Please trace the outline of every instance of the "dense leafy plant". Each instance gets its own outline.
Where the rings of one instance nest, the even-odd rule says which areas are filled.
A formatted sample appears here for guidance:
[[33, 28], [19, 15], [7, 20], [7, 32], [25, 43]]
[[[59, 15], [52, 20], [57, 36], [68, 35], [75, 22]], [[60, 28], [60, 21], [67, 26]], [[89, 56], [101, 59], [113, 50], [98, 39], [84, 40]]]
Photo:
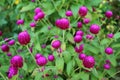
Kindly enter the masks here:
[[[32, 1], [24, 0], [10, 0], [8, 1], [2, 0], [0, 4], [1, 5], [0, 9], [0, 13], [2, 16], [0, 26], [1, 24], [2, 28], [0, 32], [1, 46], [0, 54], [1, 52], [0, 59], [0, 76], [1, 80], [8, 80], [6, 79], [15, 80], [67, 80], [99, 80], [114, 79], [117, 73], [119, 73], [117, 66], [119, 66], [118, 61], [120, 53], [119, 50], [120, 45], [119, 42], [120, 34], [118, 24], [118, 18], [113, 18], [114, 14], [111, 9], [113, 8], [108, 4], [113, 2], [112, 1], [98, 0], [90, 1], [92, 0], [30, 0]], [[7, 27], [4, 26], [9, 26], [9, 28]]]

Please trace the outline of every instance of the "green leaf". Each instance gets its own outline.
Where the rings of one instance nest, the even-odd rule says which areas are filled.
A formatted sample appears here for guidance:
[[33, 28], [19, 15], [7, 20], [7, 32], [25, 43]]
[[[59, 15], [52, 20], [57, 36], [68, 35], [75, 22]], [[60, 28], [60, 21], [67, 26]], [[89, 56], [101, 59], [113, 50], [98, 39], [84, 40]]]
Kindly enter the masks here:
[[68, 38], [66, 39], [72, 43], [74, 43], [74, 39], [72, 34], [71, 33], [67, 33], [66, 37]]
[[79, 77], [83, 80], [89, 80], [89, 74], [82, 72], [81, 72]]
[[71, 54], [69, 52], [65, 51], [62, 53], [66, 64], [68, 62], [71, 60]]
[[62, 57], [58, 57], [55, 62], [55, 65], [59, 73], [62, 73], [64, 68], [64, 61]]
[[35, 74], [35, 80], [41, 80], [42, 76], [42, 74], [44, 73], [40, 72], [39, 73], [38, 72], [36, 76]]
[[116, 57], [117, 56], [112, 55], [108, 55], [107, 57], [110, 61], [113, 66], [116, 67], [117, 66]]
[[58, 14], [62, 17], [65, 17], [65, 9], [61, 9]]
[[35, 8], [35, 5], [32, 3], [31, 3], [28, 5], [23, 7], [20, 11], [21, 12], [25, 12], [31, 10]]
[[93, 68], [92, 71], [93, 75], [97, 77], [98, 79], [99, 77], [98, 73], [96, 69], [96, 68]]
[[74, 65], [72, 60], [70, 60], [67, 64], [67, 66], [66, 71], [68, 76], [70, 76], [70, 75], [74, 69]]
[[120, 38], [120, 32], [119, 32], [114, 35], [114, 39], [116, 39]]
[[27, 71], [27, 65], [24, 61], [24, 64], [22, 68], [23, 70]]
[[105, 45], [109, 43], [110, 41], [111, 40], [106, 38], [101, 40], [101, 45]]

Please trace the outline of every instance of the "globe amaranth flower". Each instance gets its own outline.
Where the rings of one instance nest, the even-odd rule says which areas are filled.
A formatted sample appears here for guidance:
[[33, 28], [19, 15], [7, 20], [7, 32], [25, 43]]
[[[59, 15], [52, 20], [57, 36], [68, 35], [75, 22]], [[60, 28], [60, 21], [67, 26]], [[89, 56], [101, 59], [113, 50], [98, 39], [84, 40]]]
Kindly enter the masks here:
[[94, 38], [94, 36], [90, 34], [87, 34], [86, 37], [86, 39], [91, 40], [95, 39]]
[[13, 67], [22, 68], [23, 64], [23, 59], [20, 55], [17, 55], [13, 56], [11, 60], [10, 61], [10, 62]]
[[31, 38], [30, 37], [29, 33], [26, 31], [22, 31], [24, 32], [20, 32], [18, 36], [18, 42], [22, 45], [27, 45], [30, 41]]
[[85, 60], [84, 59], [86, 56], [86, 54], [82, 53], [79, 54], [79, 59], [81, 60]]
[[53, 60], [54, 62], [55, 57], [54, 59], [54, 54], [53, 56], [52, 54], [48, 56], [48, 60], [52, 62]]
[[100, 30], [100, 28], [97, 24], [93, 24], [89, 27], [91, 28], [89, 29], [91, 33], [96, 34], [98, 34]]
[[84, 34], [85, 33], [81, 30], [77, 30], [79, 31], [76, 31], [76, 35], [78, 35], [83, 36]]
[[18, 71], [18, 68], [16, 67], [10, 66], [8, 71], [7, 74], [7, 75], [10, 80], [13, 76], [17, 75]]
[[108, 34], [107, 35], [108, 38], [113, 38], [114, 36], [114, 34], [112, 33]]
[[107, 18], [111, 18], [113, 14], [112, 11], [106, 11], [105, 15]]
[[87, 15], [88, 11], [87, 7], [83, 6], [80, 7], [78, 12], [81, 17], [83, 17]]
[[9, 46], [7, 44], [3, 44], [1, 47], [1, 50], [4, 52], [9, 52]]
[[30, 25], [30, 27], [36, 27], [36, 23], [35, 22], [31, 22]]
[[40, 53], [38, 53], [35, 55], [35, 59], [39, 59], [37, 58], [42, 57], [44, 56]]
[[90, 21], [90, 19], [88, 18], [84, 18], [83, 21], [84, 24], [88, 24]]
[[16, 24], [19, 25], [23, 25], [24, 24], [24, 20], [20, 19], [21, 20], [17, 20]]
[[89, 68], [93, 68], [95, 64], [95, 60], [93, 56], [87, 56], [83, 59], [83, 63], [84, 67]]
[[77, 22], [77, 28], [82, 28], [82, 22]]
[[46, 57], [42, 56], [43, 57], [38, 57], [40, 58], [36, 59], [36, 63], [40, 66], [43, 66], [47, 64], [47, 60]]
[[63, 30], [64, 30], [68, 29], [70, 25], [69, 20], [65, 18], [63, 18], [56, 20], [56, 22], [55, 23], [57, 27]]
[[15, 40], [13, 39], [9, 41], [8, 44], [9, 45], [11, 46], [15, 44]]
[[74, 36], [74, 40], [76, 43], [80, 43], [82, 40], [82, 36], [80, 35], [76, 35]]
[[113, 54], [113, 49], [111, 47], [107, 47], [105, 50], [105, 53], [109, 55]]
[[109, 70], [110, 68], [110, 64], [107, 63], [103, 65], [104, 69]]
[[58, 40], [54, 40], [51, 44], [52, 47], [56, 49], [60, 48], [61, 44], [62, 43]]
[[67, 12], [65, 13], [67, 17], [73, 16], [73, 15], [72, 11], [68, 10], [69, 11], [65, 11]]
[[73, 49], [75, 49], [75, 52], [80, 53], [84, 50], [84, 44], [81, 44], [78, 48], [77, 46]]

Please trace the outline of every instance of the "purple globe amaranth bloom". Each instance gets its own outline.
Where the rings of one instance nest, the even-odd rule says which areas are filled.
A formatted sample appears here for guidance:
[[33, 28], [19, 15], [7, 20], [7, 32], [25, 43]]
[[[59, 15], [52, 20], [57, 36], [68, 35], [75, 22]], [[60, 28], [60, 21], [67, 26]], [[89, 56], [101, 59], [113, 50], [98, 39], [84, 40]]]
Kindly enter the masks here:
[[108, 64], [111, 64], [110, 60], [108, 60], [104, 61]]
[[23, 25], [24, 24], [24, 20], [20, 19], [21, 20], [17, 20], [16, 24], [19, 25]]
[[55, 25], [59, 28], [63, 30], [64, 30], [68, 29], [70, 24], [68, 19], [64, 18], [63, 18], [56, 20]]
[[9, 45], [11, 46], [15, 44], [15, 39], [14, 41], [13, 39], [9, 41], [8, 44]]
[[74, 36], [74, 40], [76, 43], [80, 43], [82, 40], [82, 36], [80, 35], [76, 35]]
[[52, 47], [56, 49], [60, 48], [61, 44], [62, 43], [58, 40], [54, 40], [51, 45], [52, 45]]
[[84, 18], [83, 21], [83, 23], [88, 24], [90, 21], [90, 19], [88, 18]]
[[38, 15], [34, 15], [34, 21], [38, 21], [39, 20]]
[[4, 40], [5, 42], [9, 42], [11, 40], [9, 38], [5, 38]]
[[40, 53], [38, 53], [35, 55], [35, 59], [39, 59], [37, 58], [42, 57], [44, 56]]
[[34, 12], [36, 16], [39, 12], [42, 12], [42, 9], [38, 7], [36, 8], [35, 8]]
[[91, 40], [95, 39], [94, 38], [94, 36], [90, 34], [87, 34], [86, 37], [86, 39]]
[[58, 53], [62, 53], [63, 52], [62, 48], [58, 48], [57, 51]]
[[82, 17], [86, 16], [88, 11], [87, 7], [83, 6], [80, 7], [78, 12], [81, 17]]
[[48, 60], [52, 62], [53, 60], [54, 62], [55, 57], [54, 59], [54, 54], [53, 56], [52, 54], [48, 56]]
[[77, 26], [78, 28], [82, 28], [82, 22], [77, 22]]
[[68, 10], [69, 11], [65, 11], [67, 12], [65, 13], [67, 17], [73, 16], [73, 15], [72, 11]]
[[110, 68], [110, 64], [105, 64], [103, 65], [104, 69], [109, 70]]
[[86, 54], [82, 53], [79, 54], [79, 59], [81, 60], [85, 60], [84, 59], [86, 56]]
[[43, 66], [47, 64], [47, 60], [46, 57], [42, 56], [44, 57], [38, 57], [40, 58], [36, 59], [36, 63], [40, 66]]
[[30, 0], [33, 2], [35, 2], [35, 0]]
[[35, 22], [31, 22], [30, 25], [30, 27], [36, 27], [36, 23]]
[[3, 33], [1, 32], [3, 31], [0, 31], [0, 35], [1, 37]]
[[13, 55], [9, 52], [8, 51], [7, 56], [11, 56]]
[[33, 48], [31, 46], [29, 49], [30, 53], [34, 52], [33, 51]]
[[106, 11], [105, 15], [107, 18], [111, 18], [113, 14], [112, 11]]
[[37, 15], [39, 20], [44, 18], [45, 16], [44, 12], [39, 12]]
[[1, 50], [4, 52], [9, 52], [9, 46], [7, 44], [3, 44], [1, 47]]
[[20, 32], [18, 36], [18, 40], [21, 45], [27, 45], [30, 41], [31, 38], [30, 37], [29, 33], [26, 31], [22, 31], [24, 32]]
[[89, 68], [93, 68], [95, 64], [95, 60], [94, 57], [90, 56], [86, 56], [83, 60], [83, 63], [84, 67]]
[[46, 44], [42, 44], [41, 48], [42, 46], [42, 48], [46, 48]]
[[77, 30], [79, 31], [76, 31], [76, 35], [78, 35], [83, 36], [84, 34], [85, 33], [81, 30]]
[[100, 28], [97, 24], [93, 24], [89, 27], [91, 28], [89, 29], [91, 33], [96, 34], [98, 34], [100, 30]]
[[75, 49], [75, 52], [80, 53], [82, 52], [84, 48], [84, 44], [81, 44], [78, 48], [77, 46], [73, 49]]
[[113, 54], [113, 49], [111, 47], [107, 47], [105, 50], [105, 53], [109, 55]]
[[18, 73], [18, 68], [11, 66], [10, 65], [8, 72], [7, 77], [8, 75], [9, 80], [10, 79], [15, 75]]
[[13, 56], [11, 60], [10, 61], [10, 62], [13, 67], [22, 68], [23, 64], [23, 59], [20, 55], [17, 55]]
[[113, 38], [114, 36], [114, 34], [112, 33], [108, 34], [107, 35], [108, 38]]

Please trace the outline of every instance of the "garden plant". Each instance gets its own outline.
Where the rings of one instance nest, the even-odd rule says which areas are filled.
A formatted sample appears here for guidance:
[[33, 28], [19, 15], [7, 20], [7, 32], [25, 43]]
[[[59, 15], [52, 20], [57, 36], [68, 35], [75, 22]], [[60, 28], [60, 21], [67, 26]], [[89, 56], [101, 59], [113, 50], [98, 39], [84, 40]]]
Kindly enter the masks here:
[[[120, 51], [120, 22], [119, 24], [120, 18], [120, 13], [116, 11], [113, 5], [114, 0], [0, 0], [0, 80], [120, 80]], [[119, 0], [117, 4], [120, 8], [119, 2], [120, 3]]]

